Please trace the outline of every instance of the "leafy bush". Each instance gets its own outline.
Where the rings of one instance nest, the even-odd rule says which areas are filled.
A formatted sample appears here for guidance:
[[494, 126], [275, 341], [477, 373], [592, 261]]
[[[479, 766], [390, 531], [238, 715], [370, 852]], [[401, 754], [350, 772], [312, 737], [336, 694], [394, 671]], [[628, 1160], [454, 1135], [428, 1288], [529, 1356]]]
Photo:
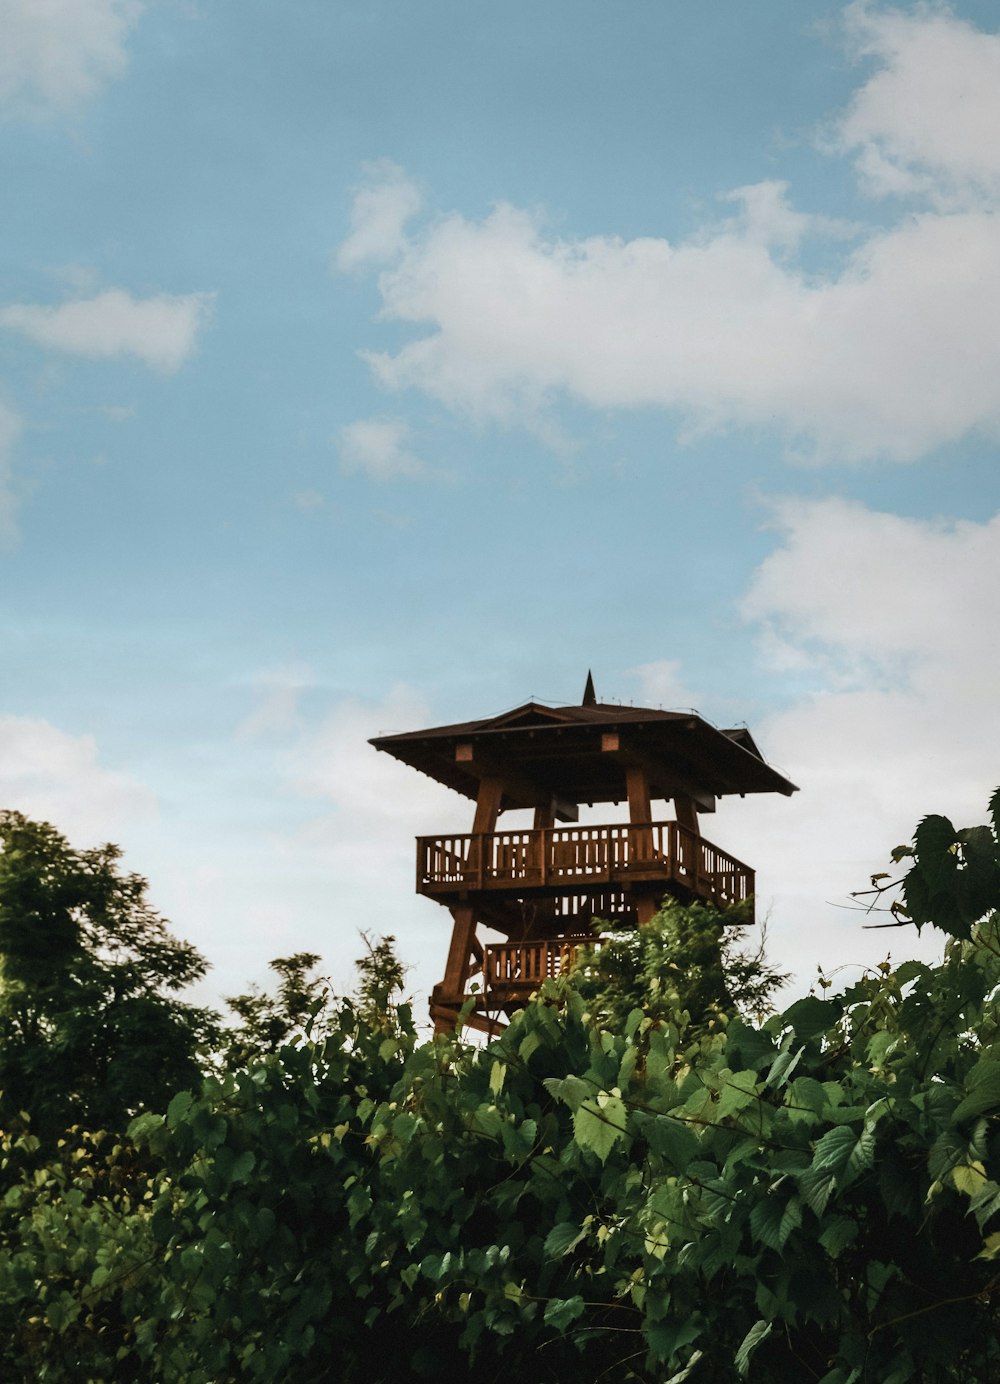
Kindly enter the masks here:
[[[920, 825], [900, 908], [939, 908], [951, 933], [942, 964], [883, 965], [840, 993], [806, 997], [763, 1021], [741, 1013], [731, 990], [709, 993], [719, 946], [706, 912], [667, 907], [641, 940], [649, 987], [636, 997], [612, 953], [543, 988], [487, 1049], [417, 1037], [408, 1008], [342, 1001], [323, 1041], [291, 1044], [135, 1120], [128, 1141], [90, 1151], [82, 1135], [41, 1170], [18, 1138], [3, 1147], [9, 1179], [0, 1243], [5, 1379], [185, 1381], [416, 1381], [440, 1375], [605, 1380], [843, 1384], [984, 1381], [1000, 1374], [1000, 1192], [998, 994], [1000, 987], [1000, 891], [980, 887], [998, 853], [995, 797], [992, 826], [973, 835]], [[666, 938], [702, 951], [700, 965], [674, 970]]]

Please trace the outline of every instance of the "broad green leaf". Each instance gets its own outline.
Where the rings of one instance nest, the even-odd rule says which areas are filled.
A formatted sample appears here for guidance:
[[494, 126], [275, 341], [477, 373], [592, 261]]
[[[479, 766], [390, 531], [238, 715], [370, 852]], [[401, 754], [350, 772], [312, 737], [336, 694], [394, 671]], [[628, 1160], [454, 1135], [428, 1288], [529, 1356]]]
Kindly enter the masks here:
[[787, 1047], [777, 1055], [766, 1076], [766, 1084], [775, 1089], [780, 1089], [788, 1084], [805, 1051], [806, 1046], [802, 1045], [795, 1049]]
[[194, 1095], [189, 1091], [181, 1091], [174, 1096], [167, 1107], [167, 1123], [173, 1128], [183, 1121], [194, 1103]]
[[958, 859], [951, 849], [958, 842], [958, 833], [950, 820], [939, 814], [928, 814], [919, 824], [914, 834], [914, 843], [917, 860], [917, 867], [933, 892], [948, 887], [951, 883], [958, 868]]
[[663, 1115], [645, 1120], [640, 1128], [651, 1149], [665, 1159], [676, 1171], [684, 1171], [691, 1160], [696, 1157], [699, 1149], [699, 1140], [686, 1123], [670, 1115]]
[[491, 1069], [489, 1081], [489, 1087], [491, 1092], [495, 1097], [499, 1094], [503, 1086], [506, 1074], [506, 1065], [502, 1062], [498, 1061], [494, 1061]]
[[792, 1231], [802, 1224], [802, 1205], [796, 1195], [787, 1196], [771, 1193], [762, 1198], [753, 1208], [750, 1215], [750, 1225], [755, 1237], [770, 1248], [781, 1251]]
[[727, 1059], [734, 1068], [738, 1065], [747, 1068], [758, 1070], [771, 1064], [775, 1056], [775, 1046], [770, 1034], [752, 1026], [743, 1020], [737, 1018], [730, 1021], [727, 1031]]
[[46, 1319], [53, 1329], [61, 1333], [78, 1318], [81, 1308], [81, 1303], [75, 1299], [69, 1292], [62, 1291], [46, 1305], [45, 1313]]
[[687, 1363], [682, 1369], [671, 1376], [664, 1384], [681, 1384], [688, 1379], [692, 1372], [697, 1366], [703, 1357], [703, 1352], [699, 1349], [693, 1352]]
[[543, 1085], [549, 1093], [567, 1105], [571, 1111], [577, 1111], [583, 1102], [594, 1094], [594, 1085], [575, 1075], [570, 1075], [563, 1079], [553, 1078], [547, 1078], [543, 1080]]
[[827, 1094], [819, 1081], [811, 1076], [797, 1077], [786, 1090], [785, 1104], [788, 1109], [798, 1108], [800, 1114], [810, 1113], [816, 1116], [820, 1115], [828, 1103]]
[[957, 1123], [1000, 1107], [1000, 1062], [991, 1058], [982, 1060], [970, 1071], [967, 1083], [967, 1093], [954, 1111], [953, 1118]]
[[824, 1226], [818, 1241], [832, 1258], [837, 1258], [844, 1248], [857, 1238], [860, 1229], [856, 1221], [844, 1216], [834, 1216]]
[[716, 1112], [719, 1119], [723, 1118], [756, 1103], [758, 1084], [752, 1071], [741, 1071], [728, 1074], [721, 1090]]
[[760, 1320], [748, 1331], [736, 1353], [734, 1361], [738, 1374], [742, 1377], [746, 1377], [749, 1370], [750, 1358], [759, 1345], [772, 1333], [772, 1322]]
[[602, 1091], [579, 1106], [573, 1118], [575, 1139], [580, 1146], [593, 1152], [603, 1163], [614, 1146], [625, 1134], [626, 1110], [621, 1098]]
[[582, 1296], [577, 1295], [566, 1299], [553, 1299], [547, 1304], [544, 1314], [545, 1323], [559, 1330], [563, 1330], [572, 1322], [580, 1317], [586, 1308]]
[[798, 1183], [801, 1195], [806, 1203], [819, 1217], [823, 1216], [828, 1202], [837, 1181], [836, 1174], [825, 1168], [809, 1167], [798, 1176]]
[[984, 1165], [976, 1160], [970, 1163], [957, 1165], [953, 1168], [951, 1175], [955, 1188], [971, 1198], [982, 1191], [987, 1182]]
[[545, 1239], [543, 1251], [546, 1258], [558, 1258], [570, 1251], [586, 1235], [586, 1229], [581, 1227], [575, 1222], [560, 1222], [554, 1226]]
[[934, 1180], [942, 1180], [953, 1167], [964, 1158], [968, 1142], [961, 1133], [949, 1127], [943, 1130], [934, 1141], [927, 1154], [927, 1164], [930, 1177]]
[[782, 1026], [790, 1026], [801, 1041], [807, 1041], [829, 1030], [837, 1020], [839, 1013], [839, 1007], [835, 1002], [828, 1000], [821, 1000], [814, 996], [807, 996], [792, 1005], [781, 1017]]
[[230, 1175], [231, 1181], [235, 1183], [243, 1182], [248, 1178], [256, 1163], [256, 1156], [254, 1152], [248, 1149], [241, 1152], [236, 1158], [233, 1163]]
[[818, 1171], [827, 1171], [835, 1175], [844, 1186], [872, 1165], [875, 1145], [875, 1134], [865, 1129], [858, 1135], [849, 1123], [829, 1129], [816, 1144], [811, 1166]]
[[1000, 841], [1000, 786], [994, 792], [990, 799], [988, 806], [994, 834]]
[[[656, 1359], [664, 1360], [699, 1337], [700, 1328], [697, 1322], [688, 1317], [683, 1319], [672, 1318], [652, 1323], [646, 1329], [646, 1337], [651, 1352]], [[682, 1377], [675, 1375], [675, 1379]]]
[[977, 1189], [971, 1194], [970, 1209], [974, 1215], [981, 1230], [1000, 1210], [1000, 1186], [995, 1181], [988, 1179], [983, 1179]]

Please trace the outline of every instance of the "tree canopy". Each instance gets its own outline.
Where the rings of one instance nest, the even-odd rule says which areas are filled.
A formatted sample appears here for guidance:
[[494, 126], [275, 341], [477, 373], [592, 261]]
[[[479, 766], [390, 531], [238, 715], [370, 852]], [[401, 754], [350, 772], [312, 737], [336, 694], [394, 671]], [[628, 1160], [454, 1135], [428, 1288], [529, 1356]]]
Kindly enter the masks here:
[[19, 1110], [29, 1113], [35, 1130], [53, 1135], [72, 1125], [122, 1130], [141, 1109], [163, 1108], [176, 1091], [201, 1082], [199, 1047], [215, 1038], [214, 1015], [179, 999], [179, 993], [206, 973], [207, 963], [194, 947], [175, 938], [148, 900], [146, 879], [119, 869], [120, 849], [112, 844], [78, 851], [50, 824], [31, 821], [15, 811], [0, 812], [0, 1121], [7, 1124]]
[[[899, 905], [950, 933], [941, 965], [884, 963], [841, 991], [807, 996], [769, 1017], [742, 1011], [719, 961], [717, 919], [670, 903], [640, 940], [644, 985], [637, 994], [612, 952], [585, 957], [578, 972], [546, 983], [494, 1043], [473, 1048], [456, 1037], [422, 1040], [404, 1003], [370, 1009], [374, 955], [357, 996], [337, 1002], [322, 1041], [297, 1041], [174, 1096], [165, 1110], [139, 1115], [125, 1140], [76, 1137], [41, 1164], [29, 1134], [7, 1133], [0, 1151], [8, 1182], [0, 1219], [0, 1358], [10, 1379], [214, 1381], [417, 1381], [441, 1376], [601, 1381], [866, 1384], [980, 1384], [1000, 1372], [1000, 1046], [1000, 891], [974, 893], [988, 858], [999, 861], [996, 797], [986, 834], [920, 824]], [[677, 968], [678, 940], [698, 964]]]

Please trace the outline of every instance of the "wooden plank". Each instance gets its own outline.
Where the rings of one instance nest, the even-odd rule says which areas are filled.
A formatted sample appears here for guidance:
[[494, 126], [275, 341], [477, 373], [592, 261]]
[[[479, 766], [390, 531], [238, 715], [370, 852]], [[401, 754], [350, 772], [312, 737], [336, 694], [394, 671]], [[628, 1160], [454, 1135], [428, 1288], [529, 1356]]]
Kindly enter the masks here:
[[439, 988], [448, 999], [462, 996], [470, 970], [470, 959], [473, 953], [473, 942], [475, 938], [475, 913], [471, 906], [457, 906], [452, 909], [454, 924], [444, 977]]
[[630, 823], [651, 823], [652, 815], [649, 781], [645, 766], [638, 764], [626, 765], [626, 786], [628, 799]]
[[476, 808], [472, 830], [473, 834], [490, 834], [495, 831], [497, 819], [499, 815], [504, 787], [502, 778], [490, 775], [480, 780]]

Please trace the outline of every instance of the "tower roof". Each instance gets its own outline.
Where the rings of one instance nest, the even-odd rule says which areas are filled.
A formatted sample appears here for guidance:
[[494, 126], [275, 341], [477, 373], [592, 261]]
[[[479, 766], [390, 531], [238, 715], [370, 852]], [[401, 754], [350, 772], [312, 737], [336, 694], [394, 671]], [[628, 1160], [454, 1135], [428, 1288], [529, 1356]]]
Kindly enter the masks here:
[[647, 770], [653, 799], [690, 795], [703, 810], [713, 810], [715, 796], [768, 792], [793, 793], [797, 787], [765, 762], [746, 728], [719, 730], [694, 713], [597, 703], [589, 676], [584, 705], [552, 707], [530, 702], [491, 718], [372, 738], [370, 744], [474, 800], [482, 778], [496, 773], [505, 781], [504, 807], [532, 806], [549, 797], [576, 804], [614, 802], [625, 800], [625, 769], [639, 763]]

